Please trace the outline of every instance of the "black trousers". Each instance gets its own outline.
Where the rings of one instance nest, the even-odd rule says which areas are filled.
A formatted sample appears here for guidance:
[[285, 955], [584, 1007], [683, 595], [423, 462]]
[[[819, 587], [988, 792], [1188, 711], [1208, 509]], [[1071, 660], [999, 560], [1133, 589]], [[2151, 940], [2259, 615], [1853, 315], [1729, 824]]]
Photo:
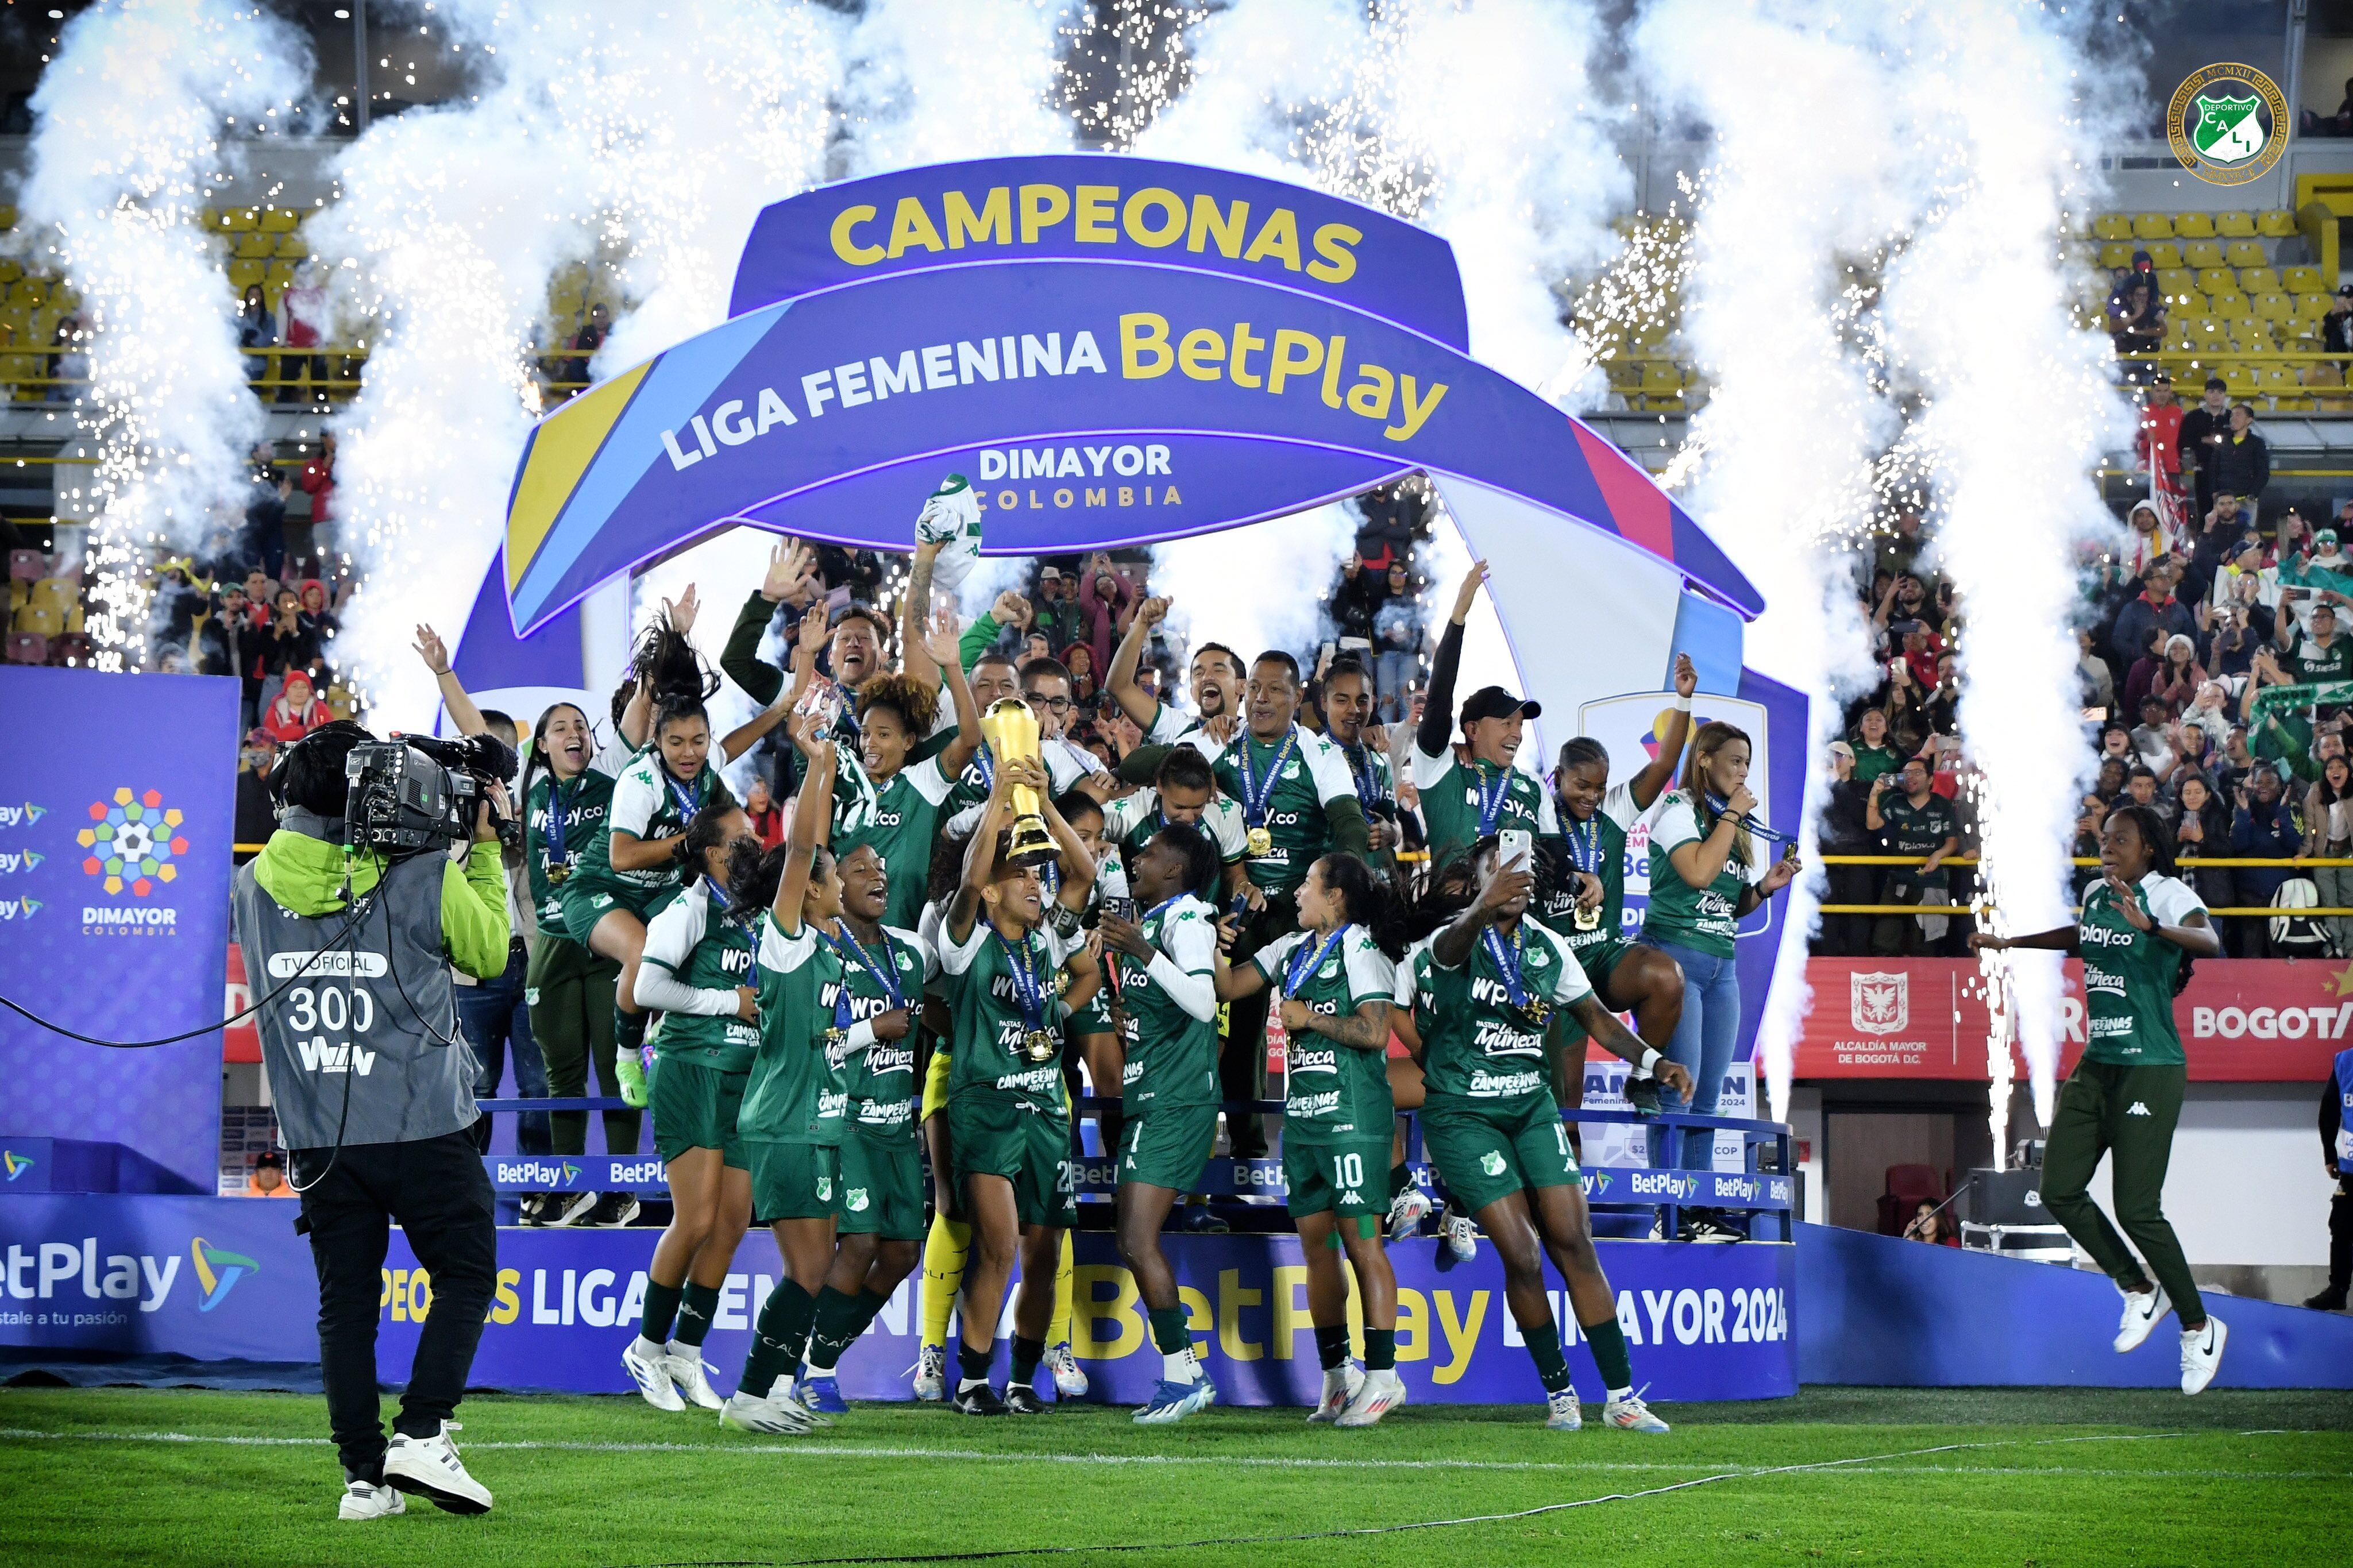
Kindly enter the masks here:
[[2329, 1222], [2330, 1246], [2328, 1289], [2343, 1294], [2353, 1285], [2353, 1177], [2340, 1177], [2338, 1191], [2332, 1197]]
[[416, 1438], [435, 1436], [460, 1400], [495, 1290], [498, 1243], [492, 1187], [469, 1133], [462, 1130], [424, 1141], [295, 1151], [291, 1163], [315, 1263], [319, 1282], [321, 1363], [332, 1434], [348, 1477], [380, 1481], [387, 1439], [381, 1422], [375, 1348], [390, 1224], [398, 1223], [429, 1278], [429, 1306], [393, 1430]]
[[[1227, 1029], [1220, 1045], [1219, 1069], [1221, 1099], [1229, 1102], [1258, 1100], [1266, 1096], [1265, 1038], [1268, 1014], [1280, 994], [1278, 985], [1271, 983], [1256, 993], [1227, 1004]], [[1298, 927], [1295, 892], [1269, 895], [1264, 910], [1248, 915], [1240, 924], [1229, 960], [1238, 967], [1261, 948]], [[1253, 1115], [1228, 1116], [1229, 1148], [1234, 1158], [1264, 1157], [1269, 1146], [1261, 1117]]]

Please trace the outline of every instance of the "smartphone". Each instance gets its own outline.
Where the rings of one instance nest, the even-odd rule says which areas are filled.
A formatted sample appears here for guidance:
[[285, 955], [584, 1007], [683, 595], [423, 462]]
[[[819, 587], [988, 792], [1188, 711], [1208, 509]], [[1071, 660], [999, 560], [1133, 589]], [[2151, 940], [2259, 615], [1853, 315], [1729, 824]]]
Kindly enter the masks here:
[[1123, 897], [1106, 897], [1103, 903], [1103, 912], [1132, 925], [1136, 922], [1137, 906], [1134, 899]]
[[1498, 862], [1501, 866], [1533, 871], [1533, 841], [1531, 834], [1526, 829], [1506, 828], [1498, 835]]

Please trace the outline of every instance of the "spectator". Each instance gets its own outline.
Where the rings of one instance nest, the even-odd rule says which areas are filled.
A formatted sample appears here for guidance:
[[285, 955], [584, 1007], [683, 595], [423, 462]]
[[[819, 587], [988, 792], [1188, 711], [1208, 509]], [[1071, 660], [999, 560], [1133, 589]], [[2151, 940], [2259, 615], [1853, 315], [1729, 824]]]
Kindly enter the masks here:
[[333, 549], [337, 536], [332, 527], [336, 520], [334, 508], [337, 441], [333, 432], [323, 434], [319, 453], [305, 464], [298, 483], [311, 498], [311, 514], [302, 552], [306, 560], [315, 565], [321, 553]]
[[2309, 613], [2309, 634], [2296, 637], [2291, 645], [2284, 667], [2285, 676], [2295, 684], [2353, 680], [2353, 639], [2338, 631], [2337, 605], [2326, 599], [2315, 604]]
[[2218, 751], [2226, 743], [2232, 725], [2226, 689], [2221, 680], [2209, 679], [2200, 686], [2194, 698], [2181, 714], [2181, 729], [2184, 739], [2195, 732], [2199, 737], [2199, 753], [2201, 758], [2206, 752]]
[[[2353, 763], [2339, 752], [2322, 762], [2318, 779], [2307, 789], [2304, 805], [2305, 840], [2302, 853], [2310, 858], [2342, 858], [2353, 856]], [[2353, 867], [2317, 866], [2310, 868], [2323, 908], [2353, 908]], [[2353, 917], [2327, 917], [2321, 922], [2329, 939], [2331, 952], [2339, 957], [2353, 954]]]
[[2213, 465], [2219, 448], [2229, 435], [2230, 422], [2227, 405], [2228, 384], [2220, 377], [2210, 375], [2204, 383], [2202, 403], [2184, 415], [2179, 431], [2179, 449], [2183, 462], [2193, 466], [2197, 511], [2201, 516], [2212, 509], [2214, 495]]
[[2146, 700], [2153, 694], [2156, 680], [2163, 667], [2163, 649], [2170, 637], [2163, 626], [2151, 626], [2147, 630], [2142, 646], [2127, 670], [2122, 698], [2122, 715], [2136, 718], [2142, 716]]
[[233, 843], [256, 847], [234, 852], [234, 863], [241, 865], [252, 857], [276, 828], [274, 804], [270, 798], [270, 774], [276, 761], [277, 744], [268, 731], [255, 726], [248, 731], [240, 752], [233, 816]]
[[1134, 589], [1114, 568], [1108, 554], [1098, 552], [1089, 558], [1080, 578], [1077, 599], [1082, 627], [1080, 638], [1094, 648], [1094, 668], [1107, 671], [1116, 637], [1115, 624], [1134, 601]]
[[45, 373], [49, 382], [44, 390], [45, 401], [56, 405], [78, 403], [86, 390], [90, 375], [89, 347], [90, 335], [79, 312], [69, 312], [59, 319], [51, 337], [54, 351], [47, 358]]
[[[2168, 561], [2158, 561], [2144, 574], [2142, 592], [2118, 610], [2110, 637], [2111, 648], [2120, 659], [2137, 659], [2151, 653], [2150, 631], [2159, 628], [2167, 634], [2191, 635], [2197, 628], [2189, 609], [2176, 599], [2173, 591], [2179, 576]], [[2127, 703], [2134, 701], [2134, 694], [2127, 694]]]
[[2251, 404], [2242, 402], [2232, 405], [2229, 412], [2227, 435], [2214, 448], [2213, 489], [2216, 492], [2228, 491], [2253, 505], [2258, 505], [2270, 479], [2269, 446], [2253, 428], [2254, 413]]
[[1894, 771], [1900, 760], [1897, 752], [1886, 742], [1889, 724], [1887, 712], [1874, 705], [1861, 712], [1848, 738], [1852, 747], [1853, 781], [1866, 791], [1882, 774]]
[[1875, 570], [1893, 577], [1915, 571], [1919, 559], [1925, 552], [1925, 542], [1921, 535], [1922, 519], [1916, 510], [1907, 507], [1898, 510], [1894, 520], [1893, 531], [1880, 540], [1874, 561]]
[[[1915, 756], [1906, 760], [1898, 773], [1874, 780], [1866, 802], [1865, 826], [1880, 837], [1881, 853], [1918, 858], [1918, 865], [1893, 868], [1885, 878], [1880, 902], [1886, 904], [1948, 903], [1950, 880], [1943, 867], [1958, 849], [1958, 823], [1950, 803], [1933, 792], [1933, 768], [1927, 760]], [[1876, 917], [1871, 944], [1874, 953], [1916, 955], [1946, 934], [1950, 918], [1941, 914], [1920, 914], [1907, 921], [1901, 916]]]
[[1366, 567], [1361, 556], [1352, 552], [1340, 565], [1338, 577], [1326, 601], [1333, 636], [1338, 650], [1368, 658], [1374, 648], [1375, 619], [1381, 602], [1386, 595], [1386, 573]]
[[323, 650], [325, 645], [341, 628], [340, 620], [330, 601], [326, 585], [321, 579], [311, 578], [301, 581], [298, 590], [300, 627], [311, 635], [316, 647]]
[[2168, 637], [2162, 648], [2162, 662], [2151, 679], [2150, 691], [2164, 702], [2169, 713], [2180, 713], [2193, 701], [2207, 680], [2206, 672], [2198, 665], [2194, 640], [2187, 635], [2176, 634]]
[[766, 778], [755, 774], [746, 788], [744, 803], [744, 812], [764, 848], [774, 848], [783, 843], [786, 826], [784, 811], [774, 801]]
[[2170, 374], [2160, 371], [2154, 379], [2140, 420], [2139, 462], [2155, 477], [2155, 484], [2177, 499], [2181, 493], [2181, 460], [2179, 437], [2185, 411], [2179, 405]]
[[[2252, 673], [2254, 653], [2267, 641], [2272, 622], [2270, 613], [2258, 603], [2238, 604], [2213, 613], [2211, 623], [2213, 627], [2204, 659], [2211, 676], [2224, 681], [2233, 691], [2243, 686]], [[2251, 592], [2257, 584], [2250, 578], [2242, 580], [2244, 592]]]
[[2230, 815], [2216, 794], [2211, 781], [2204, 773], [2185, 769], [2177, 773], [2174, 789], [2174, 826], [2178, 855], [2184, 863], [2181, 874], [2211, 907], [2227, 907], [2232, 893], [2230, 870], [2225, 868], [2198, 868], [2188, 863], [2207, 856], [2228, 857], [2230, 841]]
[[2348, 333], [2348, 322], [2353, 322], [2353, 284], [2346, 284], [2339, 287], [2322, 321], [2323, 350], [2327, 353], [2353, 354], [2353, 333]]
[[259, 1198], [288, 1199], [300, 1197], [286, 1180], [283, 1156], [273, 1150], [265, 1150], [256, 1156], [242, 1195]]
[[1410, 570], [1401, 558], [1390, 562], [1386, 574], [1386, 595], [1374, 618], [1375, 673], [1380, 721], [1386, 725], [1400, 721], [1406, 694], [1421, 667], [1425, 633], [1420, 595], [1411, 584]]
[[2250, 731], [2242, 724], [2234, 724], [2225, 741], [2222, 753], [2211, 770], [2217, 793], [2227, 800], [2234, 798], [2236, 787], [2242, 783], [2259, 760], [2253, 752]]
[[[1865, 788], [1855, 780], [1855, 749], [1849, 741], [1840, 740], [1830, 743], [1828, 763], [1832, 780], [1819, 826], [1819, 847], [1823, 856], [1866, 856], [1879, 853], [1878, 837], [1867, 826]], [[1828, 904], [1870, 904], [1877, 901], [1877, 868], [1870, 866], [1832, 864], [1826, 867]], [[1830, 956], [1861, 956], [1866, 952], [1870, 916], [1824, 913], [1818, 951]]]
[[284, 534], [285, 503], [291, 491], [291, 479], [277, 474], [273, 445], [264, 440], [254, 447], [239, 546], [241, 555], [274, 580], [281, 574], [286, 545]]
[[2170, 820], [2174, 808], [2171, 802], [2159, 788], [2159, 779], [2156, 771], [2144, 763], [2134, 765], [2128, 772], [2124, 799], [2126, 803], [2148, 807], [2164, 819]]
[[[245, 349], [264, 349], [277, 347], [279, 341], [278, 328], [260, 283], [249, 284], [244, 292], [238, 316], [238, 346]], [[257, 384], [269, 378], [272, 355], [248, 353], [245, 360], [245, 369], [249, 381]]]
[[1074, 704], [1091, 710], [1097, 706], [1099, 695], [1092, 647], [1082, 642], [1075, 642], [1063, 649], [1060, 658], [1070, 674], [1071, 694]]
[[1076, 579], [1050, 564], [1040, 568], [1037, 597], [1029, 627], [1045, 635], [1050, 647], [1066, 647], [1084, 637], [1086, 626], [1075, 597]]
[[316, 698], [311, 675], [300, 667], [288, 669], [277, 698], [263, 714], [260, 726], [279, 746], [290, 746], [318, 727], [330, 721], [333, 717], [324, 703]]
[[[566, 399], [582, 390], [589, 376], [590, 355], [603, 347], [609, 327], [609, 312], [606, 305], [600, 302], [592, 306], [583, 325], [565, 345], [579, 356], [563, 360], [558, 363], [555, 379], [559, 384], [555, 389], [560, 399]], [[828, 586], [842, 585], [828, 575]]]
[[2141, 722], [2130, 731], [2133, 759], [2160, 778], [2171, 771], [2177, 755], [2172, 742], [2174, 726], [2169, 707], [2162, 698], [2152, 693], [2142, 700], [2139, 715]]
[[[2235, 790], [2231, 841], [2233, 857], [2286, 860], [2298, 853], [2303, 840], [2284, 795], [2281, 776], [2271, 763], [2259, 761]], [[2284, 866], [2238, 867], [2234, 875], [2234, 903], [2242, 907], [2267, 905], [2292, 872]], [[2267, 921], [2260, 917], [2245, 917], [2227, 922], [2237, 930], [2239, 957], [2264, 957], [2271, 953]]]
[[[328, 325], [326, 291], [319, 280], [319, 263], [308, 257], [298, 265], [293, 283], [285, 290], [280, 301], [284, 316], [284, 342], [288, 348], [313, 348], [322, 342]], [[323, 414], [328, 401], [325, 384], [329, 363], [323, 355], [281, 355], [277, 401], [281, 405], [295, 402], [294, 379], [297, 372], [308, 372], [310, 405]]]
[[2102, 710], [2104, 714], [2115, 710], [2116, 700], [2114, 675], [2105, 661], [2096, 655], [2092, 632], [2087, 629], [2078, 630], [2079, 656], [2077, 669], [2084, 706]]
[[1915, 1206], [1915, 1214], [1903, 1231], [1903, 1238], [1940, 1246], [1957, 1247], [1960, 1244], [1957, 1233], [1947, 1226], [1945, 1210], [1932, 1200], [1923, 1199]]
[[234, 584], [223, 589], [216, 613], [208, 617], [198, 637], [198, 673], [237, 678], [241, 683], [241, 716], [246, 728], [251, 728], [267, 665], [269, 639], [266, 633], [253, 625], [244, 588]]
[[[2121, 296], [2112, 297], [2108, 308], [2109, 329], [2118, 355], [2150, 355], [2161, 349], [2166, 328], [2166, 310], [2150, 282], [2137, 279], [2130, 281]], [[2154, 370], [2153, 362], [2136, 360], [2127, 363], [2123, 373], [2126, 382], [2144, 382]]]
[[267, 657], [271, 672], [311, 665], [320, 655], [321, 634], [317, 628], [305, 623], [299, 591], [290, 587], [280, 587], [274, 595], [274, 610], [267, 632]]
[[2156, 507], [2148, 501], [2135, 502], [2127, 516], [2128, 534], [2117, 563], [2127, 576], [2141, 576], [2159, 559], [2175, 554], [2178, 544], [2169, 530], [2164, 526]]

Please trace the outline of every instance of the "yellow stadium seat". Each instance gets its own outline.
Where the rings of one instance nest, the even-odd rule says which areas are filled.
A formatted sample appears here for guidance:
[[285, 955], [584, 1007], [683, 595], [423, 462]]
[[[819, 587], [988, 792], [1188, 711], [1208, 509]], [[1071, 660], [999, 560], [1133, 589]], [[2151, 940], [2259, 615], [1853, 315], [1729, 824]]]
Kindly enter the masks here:
[[2159, 267], [2156, 272], [2160, 291], [2169, 295], [2177, 295], [2197, 288], [2197, 275], [2194, 269], [2179, 266]]
[[2296, 393], [2301, 384], [2295, 372], [2285, 363], [2275, 363], [2261, 367], [2258, 372], [2258, 382], [2264, 393], [2274, 397]]
[[2327, 293], [2306, 293], [2295, 296], [2297, 317], [2316, 321], [2326, 316], [2334, 297]]
[[2293, 298], [2284, 292], [2274, 290], [2255, 295], [2253, 299], [2254, 313], [2260, 319], [2271, 321], [2285, 321], [2294, 314]]
[[2259, 387], [2260, 378], [2253, 368], [2244, 363], [2232, 363], [2218, 366], [2215, 373], [2224, 380], [2229, 396], [2234, 399], [2253, 395]]
[[0, 258], [0, 284], [11, 284], [24, 275], [22, 266], [13, 259]]
[[18, 209], [13, 205], [0, 205], [0, 231], [11, 230], [16, 227], [18, 217]]
[[2306, 364], [2302, 368], [2300, 378], [2302, 384], [2308, 387], [2340, 387], [2345, 384], [2342, 370], [2336, 363], [2324, 361]]
[[2274, 209], [2259, 214], [2257, 220], [2257, 233], [2267, 237], [2289, 237], [2299, 232], [2295, 215], [2290, 211]]
[[2193, 289], [2166, 296], [2166, 307], [2170, 316], [2177, 320], [2208, 315], [2208, 305], [2206, 296]]
[[219, 209], [208, 206], [203, 209], [200, 217], [200, 226], [208, 231], [218, 232], [225, 227], [225, 214]]
[[289, 233], [297, 228], [301, 214], [296, 209], [272, 206], [262, 210], [258, 226], [260, 231], [274, 234]]
[[46, 279], [26, 277], [17, 279], [10, 285], [6, 298], [9, 304], [31, 307], [41, 305], [47, 300], [49, 284]]
[[231, 254], [239, 258], [267, 258], [275, 253], [275, 240], [270, 237], [255, 230], [242, 235]]
[[2197, 239], [2211, 238], [2215, 233], [2213, 219], [2210, 215], [2202, 213], [2183, 213], [2175, 215], [2174, 223], [2176, 237], [2184, 239]]
[[2192, 268], [2202, 269], [2223, 267], [2224, 263], [2224, 251], [2222, 246], [2212, 240], [2198, 240], [2184, 247], [2184, 263]]
[[37, 606], [52, 606], [61, 615], [76, 601], [79, 584], [72, 578], [40, 578], [33, 582], [28, 591], [28, 605]]
[[267, 264], [257, 259], [237, 259], [230, 261], [227, 268], [227, 275], [233, 289], [241, 296], [248, 288], [263, 280], [266, 275]]
[[2235, 240], [2228, 246], [2225, 252], [2226, 264], [2235, 268], [2265, 266], [2269, 263], [2263, 246], [2253, 239]]
[[67, 311], [57, 304], [53, 297], [51, 303], [32, 309], [29, 322], [29, 342], [46, 344], [52, 342], [58, 325]]
[[2120, 214], [2099, 215], [2094, 219], [2092, 231], [2094, 237], [2105, 241], [2131, 239], [2133, 233], [2132, 220], [2128, 216]]
[[2210, 294], [2239, 292], [2238, 276], [2232, 268], [2216, 266], [2200, 268], [2196, 275], [2197, 287]]
[[2241, 318], [2253, 315], [2252, 303], [2244, 294], [2234, 291], [2211, 293], [2209, 300], [2209, 311], [2211, 316], [2223, 319]]
[[2257, 232], [2252, 214], [2242, 211], [2220, 212], [2214, 215], [2215, 231], [2219, 237], [2229, 239], [2252, 238]]
[[297, 259], [307, 258], [310, 254], [309, 247], [299, 233], [289, 232], [279, 237], [276, 253], [279, 258]]
[[2300, 296], [2326, 292], [2326, 285], [2317, 268], [2310, 266], [2292, 266], [2283, 271], [2284, 285], [2289, 293]]
[[2319, 323], [2313, 319], [2300, 317], [2276, 324], [2284, 346], [2297, 353], [2317, 352], [2321, 335]]
[[279, 259], [269, 262], [264, 279], [265, 287], [272, 291], [271, 297], [274, 309], [276, 292], [291, 285], [297, 263], [291, 260]]
[[2147, 247], [2153, 266], [2160, 271], [2180, 266], [2180, 247], [2169, 242], [2160, 242]]
[[2282, 289], [2280, 276], [2276, 269], [2267, 267], [2250, 267], [2238, 269], [2238, 279], [2241, 289], [2252, 296]]
[[226, 209], [222, 215], [221, 227], [224, 232], [242, 234], [255, 230], [259, 224], [259, 210], [251, 207]]
[[1606, 380], [1612, 390], [1621, 393], [1630, 393], [1638, 390], [1641, 380], [1642, 365], [1638, 362], [1618, 357], [1605, 362]]
[[2170, 215], [2160, 212], [2144, 212], [2133, 216], [2132, 231], [2135, 238], [2147, 240], [2170, 239], [2175, 232]]
[[2121, 268], [2129, 265], [2134, 247], [2129, 241], [2112, 241], [2105, 244], [2100, 248], [2098, 259], [2102, 268], [2111, 269]]
[[62, 612], [53, 607], [30, 605], [16, 613], [12, 627], [16, 632], [52, 637], [62, 635], [65, 627], [65, 618]]
[[2187, 334], [2201, 344], [2211, 344], [2226, 340], [2229, 331], [2223, 321], [2211, 315], [2200, 315], [2184, 319], [2182, 324]]

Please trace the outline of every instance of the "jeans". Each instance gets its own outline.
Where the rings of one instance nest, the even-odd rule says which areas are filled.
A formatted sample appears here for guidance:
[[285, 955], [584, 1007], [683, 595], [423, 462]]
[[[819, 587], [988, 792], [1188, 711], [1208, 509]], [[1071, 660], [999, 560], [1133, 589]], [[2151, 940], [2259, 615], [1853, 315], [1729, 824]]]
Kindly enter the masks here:
[[[549, 1093], [548, 1078], [525, 1005], [527, 957], [522, 943], [512, 944], [507, 966], [499, 978], [456, 989], [459, 1027], [472, 1053], [476, 1072], [473, 1089], [478, 1099], [495, 1098], [504, 1073], [507, 1047], [512, 1043], [516, 1098], [546, 1099]], [[522, 1112], [517, 1131], [517, 1150], [525, 1155], [553, 1152], [548, 1112]], [[488, 1152], [493, 1116], [484, 1112], [473, 1126], [472, 1137], [478, 1151]]]
[[462, 1394], [496, 1288], [498, 1239], [492, 1191], [483, 1163], [462, 1130], [427, 1140], [295, 1151], [289, 1165], [301, 1202], [318, 1278], [320, 1357], [332, 1432], [347, 1475], [380, 1481], [387, 1441], [381, 1424], [375, 1353], [390, 1223], [399, 1223], [407, 1244], [429, 1276], [429, 1310], [418, 1338], [395, 1430], [412, 1438], [437, 1436]]
[[[1646, 937], [1642, 941], [1677, 962], [1685, 979], [1683, 1012], [1666, 1055], [1686, 1068], [1694, 1079], [1694, 1091], [1688, 1101], [1662, 1086], [1661, 1110], [1710, 1116], [1716, 1114], [1722, 1084], [1732, 1061], [1742, 1006], [1736, 958], [1721, 957]], [[1669, 1128], [1648, 1128], [1649, 1162], [1652, 1167], [1713, 1168], [1715, 1134], [1713, 1129], [1683, 1129], [1679, 1157], [1668, 1158]]]
[[1408, 650], [1384, 649], [1377, 654], [1375, 661], [1376, 686], [1378, 696], [1378, 719], [1384, 724], [1398, 722], [1403, 719], [1406, 693], [1419, 666], [1417, 655]]

